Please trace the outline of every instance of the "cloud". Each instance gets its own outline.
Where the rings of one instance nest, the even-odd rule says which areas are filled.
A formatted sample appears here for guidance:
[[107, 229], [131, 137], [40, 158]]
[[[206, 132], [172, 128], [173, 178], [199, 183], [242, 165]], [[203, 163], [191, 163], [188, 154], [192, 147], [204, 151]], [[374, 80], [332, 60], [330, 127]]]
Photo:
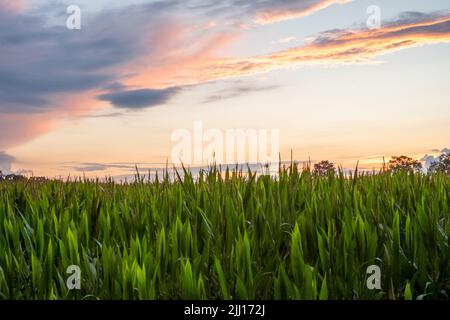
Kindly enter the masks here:
[[84, 163], [79, 167], [73, 167], [74, 170], [78, 172], [87, 172], [104, 171], [111, 167], [107, 165], [98, 163]]
[[168, 101], [177, 91], [170, 88], [191, 84], [201, 84], [211, 79], [185, 79], [186, 75], [203, 66], [205, 61], [213, 61], [223, 48], [243, 32], [232, 21], [241, 22], [265, 12], [277, 12], [289, 10], [311, 12], [312, 8], [319, 9], [329, 5], [331, 1], [261, 1], [223, 0], [215, 2], [193, 0], [185, 1], [177, 0], [150, 2], [132, 5], [122, 5], [93, 12], [84, 9], [81, 30], [69, 30], [65, 27], [66, 13], [62, 6], [55, 6], [55, 2], [43, 1], [28, 7], [25, 1], [0, 0], [0, 124], [0, 148], [6, 148], [23, 143], [58, 126], [63, 119], [89, 114], [93, 109], [102, 106], [96, 99], [100, 97], [118, 106], [134, 110]]
[[[438, 15], [409, 12], [378, 30], [333, 30], [319, 34], [311, 44], [265, 55], [237, 58], [218, 58], [223, 48], [238, 37], [244, 31], [235, 24], [245, 22], [249, 17], [260, 23], [276, 22], [309, 14], [334, 4], [350, 2], [345, 0], [314, 0], [296, 1], [286, 0], [268, 1], [219, 0], [215, 2], [199, 0], [182, 1], [178, 0], [151, 2], [95, 12], [85, 12], [81, 30], [67, 30], [65, 26], [66, 12], [47, 9], [55, 4], [24, 9], [23, 2], [0, 0], [0, 144], [0, 150], [23, 143], [56, 127], [64, 119], [89, 114], [96, 108], [108, 108], [108, 101], [117, 107], [136, 110], [168, 102], [185, 85], [198, 85], [227, 78], [245, 76], [280, 68], [319, 63], [327, 64], [365, 62], [385, 53], [424, 44], [450, 41], [448, 13]], [[238, 88], [234, 91], [220, 92], [210, 99], [226, 99], [250, 92], [250, 88]]]
[[19, 145], [51, 130], [54, 125], [54, 118], [52, 115], [34, 114], [0, 114], [0, 149], [4, 149], [18, 145]]
[[217, 1], [203, 2], [201, 6], [197, 6], [196, 8], [205, 10], [210, 15], [216, 16], [219, 15], [224, 17], [229, 20], [234, 20], [238, 24], [242, 24], [243, 20], [247, 21], [250, 19], [254, 24], [261, 25], [273, 23], [302, 17], [306, 16], [335, 4], [345, 4], [353, 0], [256, 0], [252, 1], [238, 0], [215, 0]]
[[245, 95], [252, 93], [259, 92], [265, 92], [273, 90], [280, 86], [274, 85], [257, 86], [253, 85], [241, 85], [225, 89], [207, 97], [202, 103], [213, 103], [219, 101], [236, 98]]
[[296, 47], [266, 55], [250, 57], [210, 61], [201, 68], [197, 70], [196, 79], [190, 81], [208, 81], [232, 77], [245, 76], [280, 68], [294, 67], [306, 64], [330, 64], [353, 63], [368, 63], [375, 57], [399, 50], [421, 45], [436, 43], [450, 42], [450, 12], [445, 13], [433, 14], [407, 15], [408, 19], [403, 15], [400, 19], [375, 30], [364, 29], [354, 30], [333, 30], [319, 34], [312, 43], [300, 47]]
[[431, 155], [427, 154], [420, 160], [424, 163], [424, 168], [427, 169], [434, 163], [440, 160], [440, 155], [445, 154], [445, 155], [449, 155], [450, 153], [450, 149], [448, 148], [443, 148], [442, 150], [436, 149], [431, 150], [435, 153], [435, 155]]
[[67, 168], [74, 170], [77, 172], [87, 172], [106, 171], [113, 168], [118, 169], [123, 169], [130, 170], [136, 167], [135, 166], [134, 164], [127, 164], [105, 163], [92, 163], [89, 162], [85, 163], [81, 163], [74, 165], [67, 165], [61, 166], [66, 169]]
[[123, 80], [124, 84], [129, 87], [144, 86], [155, 89], [164, 89], [170, 87], [182, 86], [188, 84], [201, 84], [205, 81], [196, 81], [189, 83], [190, 81], [186, 81], [186, 75], [195, 76], [192, 72], [197, 68], [201, 68], [205, 62], [215, 59], [222, 49], [237, 37], [233, 32], [227, 33], [220, 32], [217, 34], [212, 33], [196, 39], [192, 39], [192, 32], [188, 26], [180, 26], [175, 33], [170, 35], [173, 43], [178, 45], [176, 49], [167, 48], [162, 52], [154, 53], [150, 56], [143, 56], [139, 62], [134, 66], [129, 66], [135, 75]]
[[122, 112], [110, 112], [112, 113], [98, 114], [82, 114], [75, 117], [76, 118], [85, 118], [83, 119], [92, 118], [113, 118], [125, 116], [126, 114]]
[[[141, 55], [151, 54], [160, 43], [161, 38], [170, 27], [170, 20], [163, 20], [163, 12], [157, 12], [153, 5], [144, 7], [130, 7], [123, 10], [111, 10], [92, 17], [90, 23], [75, 31], [66, 29], [64, 23], [54, 26], [49, 26], [45, 14], [39, 11], [17, 16], [0, 12], [0, 42], [2, 46], [0, 53], [0, 113], [38, 113], [51, 111], [62, 108], [55, 96], [62, 94], [75, 94], [92, 90], [98, 90], [111, 83], [118, 82], [123, 75], [117, 72], [118, 68]], [[158, 30], [160, 35], [153, 31]], [[58, 19], [66, 17], [57, 16]]]
[[426, 169], [428, 169], [432, 164], [437, 161], [439, 157], [436, 157], [428, 154], [419, 160], [423, 162], [423, 167]]
[[[63, 165], [62, 167], [65, 169], [69, 168], [78, 172], [89, 172], [106, 171], [112, 169], [121, 169], [124, 171], [129, 171], [136, 172], [136, 165], [140, 171], [145, 171], [157, 169], [161, 169], [161, 167], [166, 165], [163, 163], [95, 163], [86, 162], [88, 163], [81, 163], [73, 165]], [[152, 165], [152, 167], [147, 167], [148, 165]]]
[[24, 10], [26, 6], [24, 0], [0, 0], [0, 11], [2, 11], [12, 13], [18, 13]]
[[[5, 9], [6, 2], [2, 0], [0, 10], [0, 144], [0, 148], [5, 148], [23, 143], [53, 128], [61, 123], [60, 119], [73, 118], [81, 114], [85, 115], [101, 105], [96, 97], [108, 95], [124, 107], [137, 108], [163, 102], [174, 90], [168, 90], [169, 81], [157, 84], [151, 81], [152, 76], [167, 80], [170, 75], [211, 57], [215, 50], [221, 48], [219, 42], [226, 43], [224, 34], [210, 36], [209, 32], [195, 27], [202, 22], [195, 21], [196, 17], [188, 17], [194, 21], [184, 23], [182, 18], [176, 17], [177, 1], [155, 2], [106, 10], [93, 14], [85, 12], [81, 30], [68, 30], [65, 26], [66, 12], [58, 12], [50, 4], [17, 14]], [[129, 79], [136, 79], [136, 83], [128, 84]]]
[[288, 20], [306, 16], [315, 12], [326, 8], [334, 4], [343, 4], [353, 1], [351, 0], [305, 0], [301, 1], [283, 0], [279, 0], [275, 1], [271, 0], [265, 1], [252, 1], [252, 9], [254, 10], [255, 22], [262, 24], [266, 24]]
[[167, 103], [180, 89], [178, 88], [169, 88], [160, 90], [152, 89], [146, 89], [125, 91], [121, 91], [113, 93], [110, 93], [99, 96], [99, 99], [106, 101], [108, 101], [116, 107], [120, 108], [133, 109], [141, 109], [155, 106]]
[[15, 157], [12, 156], [7, 154], [3, 151], [0, 151], [0, 171], [2, 171], [4, 173], [10, 173], [11, 171], [11, 164], [16, 160]]
[[278, 39], [278, 43], [284, 44], [292, 42], [298, 39], [294, 36], [289, 36], [291, 37], [286, 37], [279, 40]]

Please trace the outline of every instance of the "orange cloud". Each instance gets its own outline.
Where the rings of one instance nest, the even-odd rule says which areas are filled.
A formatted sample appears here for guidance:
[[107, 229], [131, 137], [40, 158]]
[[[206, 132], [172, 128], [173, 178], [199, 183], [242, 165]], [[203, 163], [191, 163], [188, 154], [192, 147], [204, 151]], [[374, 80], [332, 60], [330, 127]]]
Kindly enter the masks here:
[[184, 81], [192, 84], [205, 82], [232, 77], [251, 75], [256, 73], [263, 72], [278, 68], [294, 67], [305, 64], [327, 64], [350, 63], [360, 63], [369, 62], [375, 57], [395, 51], [415, 46], [435, 43], [450, 42], [450, 16], [435, 17], [420, 21], [410, 22], [404, 22], [388, 25], [382, 28], [375, 30], [364, 29], [360, 30], [341, 30], [321, 34], [315, 41], [307, 45], [273, 53], [266, 55], [242, 58], [212, 60], [208, 61], [194, 71], [192, 70], [184, 76]]
[[[182, 39], [186, 38], [187, 29], [181, 26], [175, 27], [164, 33], [159, 42], [160, 51], [152, 52], [150, 57], [143, 57], [127, 66], [123, 70], [134, 70], [135, 75], [124, 80], [123, 83], [130, 88], [144, 88], [163, 89], [171, 87], [200, 84], [232, 77], [246, 76], [279, 68], [296, 67], [307, 64], [369, 63], [375, 57], [398, 50], [404, 49], [415, 46], [450, 41], [450, 16], [429, 16], [424, 15], [421, 20], [415, 21], [405, 19], [385, 26], [379, 29], [340, 30], [321, 33], [315, 40], [306, 45], [285, 50], [266, 55], [240, 58], [226, 58], [220, 59], [214, 58], [224, 46], [236, 38], [238, 34], [220, 34], [214, 37], [183, 44]], [[146, 67], [147, 60], [158, 62]], [[167, 39], [171, 39], [170, 44], [178, 44], [173, 47], [166, 43]]]
[[[200, 67], [204, 65], [205, 61], [209, 61], [215, 58], [221, 49], [238, 37], [236, 33], [222, 33], [214, 36], [202, 37], [191, 39], [185, 34], [189, 31], [184, 28], [180, 27], [169, 30], [158, 42], [158, 50], [153, 52], [148, 56], [141, 57], [135, 60], [130, 64], [122, 68], [124, 72], [130, 73], [130, 70], [135, 70], [136, 75], [127, 79], [123, 79], [123, 84], [131, 88], [144, 88], [163, 89], [175, 85], [180, 85], [189, 84], [184, 82], [185, 73]], [[171, 44], [176, 44], [176, 46], [170, 46], [167, 41]], [[153, 61], [149, 66], [148, 61]]]

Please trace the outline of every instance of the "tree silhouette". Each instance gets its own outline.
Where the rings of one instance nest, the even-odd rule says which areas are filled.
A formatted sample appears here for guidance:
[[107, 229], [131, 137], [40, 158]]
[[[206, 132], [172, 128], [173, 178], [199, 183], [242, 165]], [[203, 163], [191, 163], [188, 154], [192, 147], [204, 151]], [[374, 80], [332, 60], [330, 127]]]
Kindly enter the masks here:
[[329, 174], [334, 174], [336, 171], [334, 164], [326, 160], [318, 163], [314, 164], [314, 173], [321, 176], [325, 176]]
[[395, 172], [400, 171], [416, 171], [414, 172], [420, 171], [421, 168], [422, 170], [422, 166], [421, 162], [409, 157], [405, 156], [393, 156], [391, 160], [389, 161], [388, 166], [388, 170], [391, 171]]
[[446, 154], [444, 153], [438, 158], [440, 159], [432, 163], [429, 169], [430, 172], [434, 173], [439, 172], [447, 174], [450, 174], [450, 154]]

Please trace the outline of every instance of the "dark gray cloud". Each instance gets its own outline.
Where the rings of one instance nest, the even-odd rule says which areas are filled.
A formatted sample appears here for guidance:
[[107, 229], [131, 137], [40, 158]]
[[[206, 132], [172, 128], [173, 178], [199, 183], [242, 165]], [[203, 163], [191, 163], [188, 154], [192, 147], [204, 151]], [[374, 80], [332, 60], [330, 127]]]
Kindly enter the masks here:
[[[191, 15], [182, 20], [176, 13], [186, 4], [179, 0], [154, 2], [129, 6], [123, 5], [119, 8], [107, 8], [98, 12], [92, 12], [83, 9], [81, 30], [68, 30], [65, 25], [67, 15], [65, 11], [67, 3], [53, 0], [39, 2], [40, 6], [24, 12], [17, 12], [0, 8], [0, 148], [4, 149], [20, 144], [48, 131], [64, 116], [76, 116], [80, 111], [85, 115], [89, 112], [91, 105], [77, 105], [77, 95], [93, 92], [118, 93], [128, 90], [123, 84], [124, 79], [134, 76], [138, 69], [132, 70], [137, 60], [145, 68], [172, 66], [175, 54], [201, 37], [204, 33], [196, 32], [189, 32], [190, 40], [183, 39], [183, 23], [190, 21], [201, 24], [201, 20]], [[81, 101], [89, 100], [86, 94]]]
[[11, 171], [11, 164], [16, 160], [15, 157], [12, 156], [7, 154], [3, 151], [0, 151], [0, 171], [2, 171], [4, 173], [10, 173]]
[[136, 90], [122, 91], [110, 93], [105, 94], [98, 97], [101, 100], [105, 101], [109, 101], [114, 106], [119, 108], [134, 109], [134, 110], [146, 108], [164, 104], [168, 102], [175, 94], [179, 92], [180, 88], [169, 88], [165, 89], [146, 89]]
[[35, 11], [24, 14], [14, 14], [0, 10], [0, 113], [35, 113], [48, 111], [61, 107], [54, 95], [75, 93], [93, 89], [98, 89], [119, 84], [121, 75], [117, 69], [139, 56], [158, 50], [158, 31], [162, 32], [167, 21], [163, 17], [168, 5], [154, 4], [146, 4], [105, 11], [94, 16], [87, 16], [81, 30], [68, 30], [65, 26], [66, 15], [62, 12], [57, 12], [63, 16], [52, 17], [61, 23], [48, 25], [49, 18], [47, 12]]
[[[216, 17], [211, 15], [212, 10], [219, 17], [221, 11], [236, 19], [243, 19], [245, 15], [254, 15], [260, 12], [269, 12], [280, 10], [307, 10], [326, 0], [308, 0], [302, 1], [280, 0], [275, 1], [264, 0], [254, 1], [232, 0], [207, 1], [203, 0], [172, 0], [168, 1], [154, 1], [142, 4], [106, 10], [95, 14], [83, 11], [82, 30], [68, 30], [65, 26], [66, 15], [64, 6], [55, 1], [44, 2], [34, 11], [22, 13], [14, 13], [0, 9], [0, 113], [33, 113], [46, 112], [61, 107], [54, 95], [75, 93], [93, 89], [99, 89], [120, 83], [120, 74], [114, 69], [139, 56], [160, 50], [158, 43], [170, 16], [175, 13], [182, 17], [191, 15], [191, 19], [206, 20]], [[156, 59], [147, 63], [158, 63]], [[236, 15], [237, 11], [243, 14]]]
[[203, 103], [209, 103], [236, 98], [241, 96], [257, 92], [265, 92], [273, 90], [280, 87], [276, 85], [267, 85], [263, 86], [253, 85], [247, 85], [243, 84], [245, 85], [240, 85], [222, 90], [211, 95], [204, 100]]
[[[39, 7], [26, 13], [14, 13], [9, 10], [0, 10], [0, 113], [37, 113], [51, 111], [62, 106], [58, 100], [60, 94], [70, 94], [88, 90], [120, 85], [121, 74], [115, 69], [146, 53], [151, 58], [151, 52], [164, 50], [157, 46], [165, 27], [174, 13], [181, 17], [189, 17], [198, 21], [222, 16], [221, 12], [235, 19], [242, 19], [246, 16], [276, 10], [306, 10], [325, 0], [292, 1], [288, 0], [268, 1], [219, 0], [215, 2], [203, 0], [169, 0], [167, 1], [153, 1], [148, 3], [105, 10], [95, 14], [83, 10], [82, 30], [68, 30], [65, 26], [66, 15], [65, 6], [55, 1], [41, 2]], [[137, 102], [130, 107], [138, 108], [143, 105]], [[164, 91], [158, 94], [163, 99]], [[148, 64], [159, 62], [155, 59]], [[216, 16], [210, 15], [214, 11]], [[236, 15], [237, 11], [243, 14]]]
[[87, 114], [76, 116], [75, 118], [112, 118], [121, 117], [127, 114], [120, 112], [111, 112], [113, 113], [99, 114]]

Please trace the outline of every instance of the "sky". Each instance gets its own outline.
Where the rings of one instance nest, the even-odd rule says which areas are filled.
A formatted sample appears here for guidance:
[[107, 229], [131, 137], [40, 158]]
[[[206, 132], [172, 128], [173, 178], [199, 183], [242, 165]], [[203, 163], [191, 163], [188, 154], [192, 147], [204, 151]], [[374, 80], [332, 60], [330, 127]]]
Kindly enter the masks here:
[[[136, 164], [143, 171], [175, 163], [173, 154], [180, 142], [173, 136], [186, 135], [192, 139], [191, 159], [196, 156], [196, 125], [201, 124], [202, 132], [223, 140], [229, 130], [247, 130], [277, 132], [278, 143], [269, 149], [279, 151], [283, 160], [313, 161], [329, 160], [348, 168], [376, 168], [393, 155], [407, 155], [419, 159], [429, 159], [450, 148], [450, 0], [254, 0], [166, 0], [162, 1], [142, 0], [68, 0], [0, 0], [0, 170], [28, 175], [55, 177], [80, 176], [123, 176], [133, 172]], [[66, 9], [73, 4], [80, 9], [80, 29], [68, 28], [67, 21], [75, 16]], [[215, 150], [207, 149], [219, 163], [231, 163]], [[206, 154], [207, 141], [203, 141], [200, 150]], [[252, 163], [249, 149], [244, 160]], [[212, 159], [203, 157], [203, 165]], [[193, 160], [189, 165], [201, 165]]]

